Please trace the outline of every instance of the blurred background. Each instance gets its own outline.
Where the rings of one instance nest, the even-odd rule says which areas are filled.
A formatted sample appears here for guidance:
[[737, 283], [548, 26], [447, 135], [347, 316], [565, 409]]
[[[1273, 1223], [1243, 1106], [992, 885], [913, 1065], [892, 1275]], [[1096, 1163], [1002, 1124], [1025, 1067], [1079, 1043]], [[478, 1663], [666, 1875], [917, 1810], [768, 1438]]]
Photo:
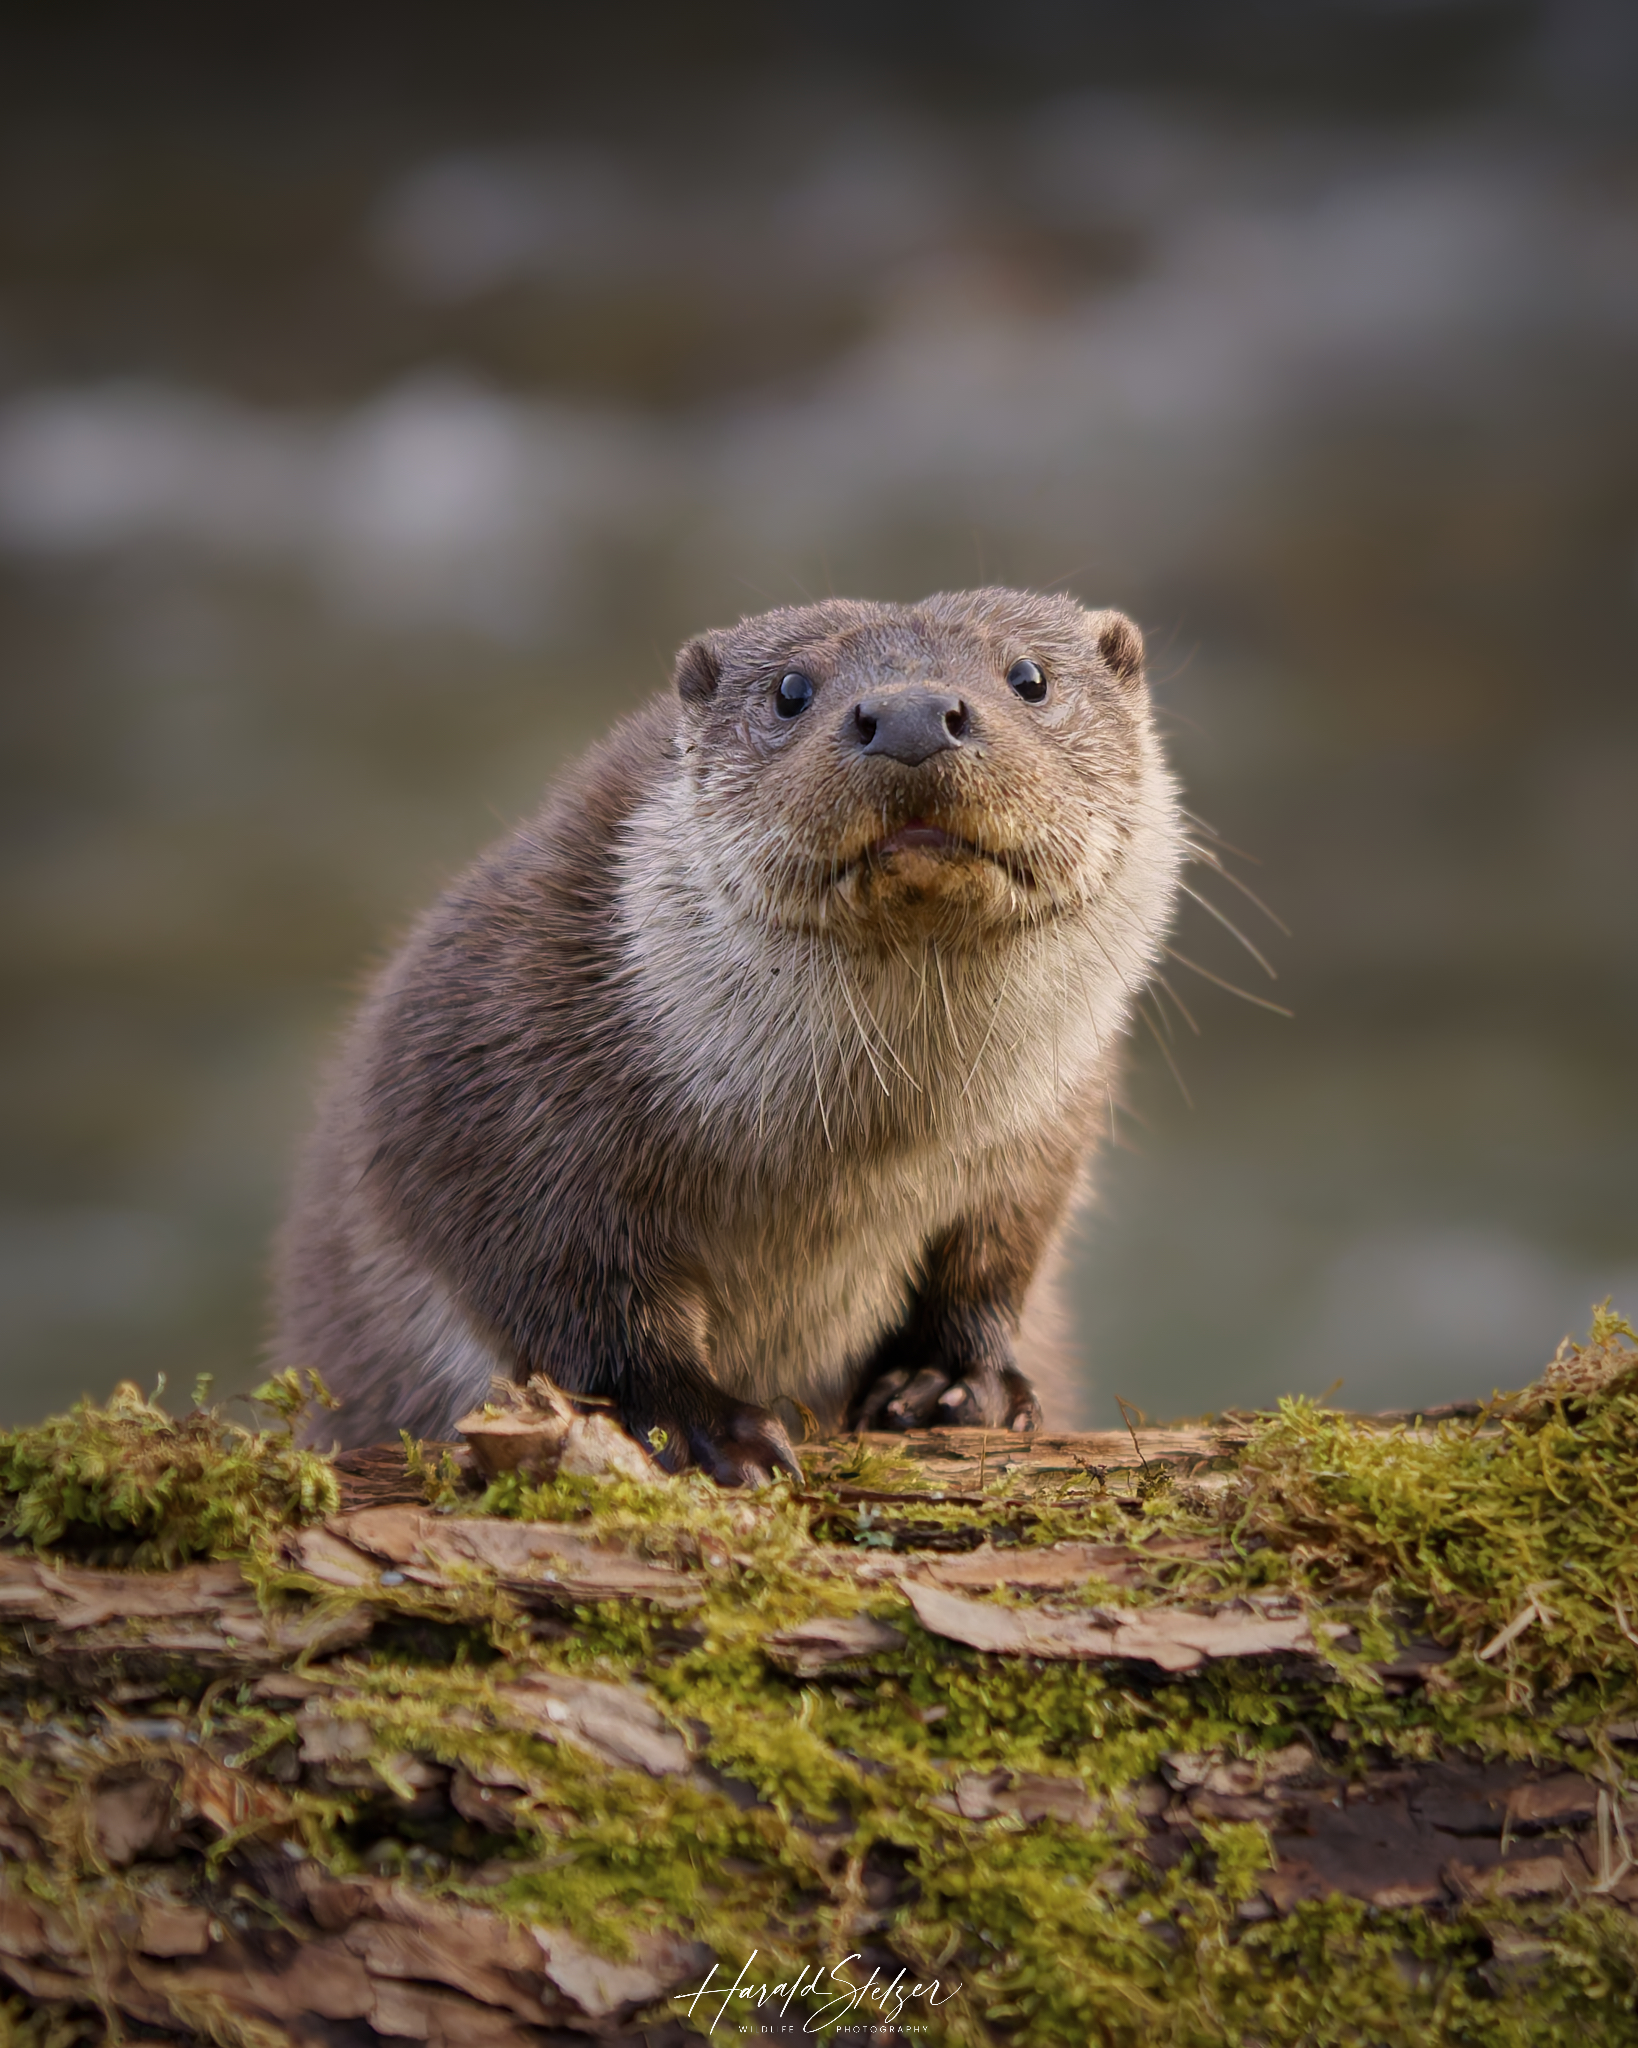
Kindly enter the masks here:
[[1260, 865], [1238, 870], [1291, 927], [1286, 939], [1219, 882], [1210, 893], [1270, 958], [1275, 984], [1197, 909], [1178, 946], [1208, 971], [1291, 1008], [1286, 1020], [1180, 970], [1169, 1057], [1140, 1029], [1125, 1112], [1076, 1256], [1087, 1424], [1113, 1422], [1117, 1393], [1161, 1418], [1331, 1387], [1352, 1407], [1431, 1402], [1521, 1382], [1604, 1293], [1638, 1309], [1638, 11], [1626, 0], [1077, 0], [579, 9], [473, 3], [456, 11], [308, 7], [16, 9], [0, 81], [0, 660], [5, 908], [0, 1421], [27, 1419], [126, 1376], [238, 1390], [257, 1377], [265, 1249], [317, 1067], [367, 966], [456, 868], [527, 809], [559, 764], [665, 678], [673, 645], [706, 624], [831, 591], [902, 599], [986, 579], [1065, 588], [1138, 615], [1192, 807]]

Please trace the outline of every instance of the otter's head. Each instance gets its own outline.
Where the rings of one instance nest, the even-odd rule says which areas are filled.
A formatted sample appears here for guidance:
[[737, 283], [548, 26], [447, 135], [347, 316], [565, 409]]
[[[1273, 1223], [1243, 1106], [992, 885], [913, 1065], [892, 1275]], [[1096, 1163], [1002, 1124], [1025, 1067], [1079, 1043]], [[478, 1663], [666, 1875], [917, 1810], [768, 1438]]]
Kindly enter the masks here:
[[764, 614], [690, 641], [679, 653], [675, 678], [683, 704], [680, 746], [720, 885], [742, 911], [789, 929], [822, 929], [838, 940], [888, 943], [917, 932], [955, 941], [1072, 912], [1101, 893], [1137, 841], [1171, 833], [1170, 789], [1153, 736], [1139, 630], [1118, 611], [1087, 611], [1071, 599], [990, 588], [901, 606], [840, 600]]

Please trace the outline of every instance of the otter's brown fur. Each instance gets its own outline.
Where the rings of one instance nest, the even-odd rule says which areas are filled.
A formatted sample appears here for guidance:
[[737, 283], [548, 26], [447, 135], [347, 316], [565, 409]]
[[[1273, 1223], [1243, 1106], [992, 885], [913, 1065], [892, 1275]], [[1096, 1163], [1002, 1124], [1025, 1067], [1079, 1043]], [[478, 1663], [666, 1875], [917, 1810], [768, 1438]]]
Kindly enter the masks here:
[[827, 1421], [1035, 1423], [1041, 1410], [1019, 1364], [1030, 1285], [1056, 1248], [1102, 1118], [1122, 1035], [1170, 920], [1181, 849], [1174, 791], [1154, 734], [1136, 627], [1068, 600], [989, 588], [898, 606], [837, 600], [763, 615], [688, 643], [677, 660], [677, 691], [630, 718], [428, 913], [378, 981], [350, 1031], [304, 1160], [278, 1260], [277, 1360], [316, 1366], [342, 1398], [346, 1441], [443, 1434], [499, 1370], [613, 1398], [631, 1430], [732, 1483], [791, 1463], [787, 1439], [765, 1404], [785, 1393]]

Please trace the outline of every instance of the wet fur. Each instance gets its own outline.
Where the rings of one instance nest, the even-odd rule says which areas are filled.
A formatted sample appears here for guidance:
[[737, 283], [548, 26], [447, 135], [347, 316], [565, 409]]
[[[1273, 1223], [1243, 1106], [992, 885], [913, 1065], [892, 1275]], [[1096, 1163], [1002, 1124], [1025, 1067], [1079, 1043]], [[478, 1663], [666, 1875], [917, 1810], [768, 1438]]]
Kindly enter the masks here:
[[[682, 650], [677, 691], [630, 718], [559, 787], [536, 818], [483, 858], [421, 922], [368, 997], [334, 1070], [280, 1246], [277, 1362], [315, 1365], [341, 1397], [344, 1441], [445, 1434], [498, 1370], [612, 1396], [634, 1430], [664, 1429], [670, 1461], [753, 1478], [779, 1454], [757, 1404], [792, 1395], [834, 1425], [877, 1384], [898, 1385], [930, 1363], [1006, 1411], [944, 1418], [1029, 1421], [1015, 1360], [1047, 1348], [1025, 1321], [1032, 1283], [1053, 1254], [1102, 1120], [1128, 1018], [1166, 934], [1182, 850], [1174, 793], [1153, 733], [1135, 628], [1064, 599], [985, 590], [899, 607], [839, 602], [755, 617]], [[967, 743], [915, 767], [858, 757], [838, 735], [860, 689], [958, 690], [974, 721]], [[871, 852], [898, 823], [931, 814], [969, 845], [971, 858]], [[792, 665], [815, 677], [817, 699], [799, 719], [779, 720], [770, 695]], [[1007, 666], [1026, 654], [1054, 678], [1049, 705], [1027, 706], [1006, 687]]]

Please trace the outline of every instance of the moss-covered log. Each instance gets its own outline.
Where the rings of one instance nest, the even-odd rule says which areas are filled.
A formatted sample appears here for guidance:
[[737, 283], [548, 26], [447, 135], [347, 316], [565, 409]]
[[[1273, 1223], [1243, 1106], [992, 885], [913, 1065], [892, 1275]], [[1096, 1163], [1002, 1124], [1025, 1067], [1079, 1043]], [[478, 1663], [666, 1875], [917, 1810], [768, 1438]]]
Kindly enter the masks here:
[[0, 2013], [17, 2040], [525, 2044], [889, 2025], [948, 2042], [1247, 2044], [1638, 2042], [1638, 1353], [1608, 1314], [1523, 1394], [1434, 1419], [1349, 1418], [1302, 1403], [1196, 1430], [1024, 1438], [961, 1431], [805, 1445], [805, 1485], [730, 1496], [700, 1480], [517, 1465], [484, 1484], [465, 1453], [428, 1445], [326, 1459], [201, 1411], [175, 1421], [135, 1393], [0, 1440]]

